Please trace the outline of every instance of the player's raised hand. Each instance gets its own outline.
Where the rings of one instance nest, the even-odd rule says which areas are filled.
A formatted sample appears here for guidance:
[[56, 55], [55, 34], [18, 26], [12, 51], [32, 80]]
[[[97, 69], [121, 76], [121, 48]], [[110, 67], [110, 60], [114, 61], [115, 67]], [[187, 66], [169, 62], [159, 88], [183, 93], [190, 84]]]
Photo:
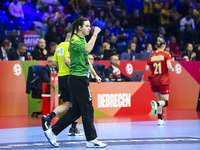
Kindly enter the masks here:
[[96, 26], [94, 29], [94, 34], [96, 34], [96, 35], [102, 30], [100, 28]]

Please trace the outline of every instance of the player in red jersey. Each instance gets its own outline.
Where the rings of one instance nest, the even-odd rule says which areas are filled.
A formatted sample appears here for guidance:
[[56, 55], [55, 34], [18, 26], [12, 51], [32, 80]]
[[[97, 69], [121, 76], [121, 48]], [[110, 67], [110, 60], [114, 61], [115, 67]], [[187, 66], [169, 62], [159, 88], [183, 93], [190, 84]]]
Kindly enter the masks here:
[[155, 101], [151, 101], [152, 110], [151, 111], [152, 115], [155, 116], [157, 112], [158, 116], [158, 121], [157, 125], [164, 125], [165, 123], [163, 119], [162, 118], [162, 107], [166, 107], [168, 104], [170, 90], [169, 88], [170, 80], [169, 75], [169, 71], [171, 72], [175, 71], [174, 70], [171, 64], [172, 58], [171, 60], [171, 55], [167, 52], [164, 51], [166, 44], [165, 40], [159, 37], [157, 39], [157, 45], [158, 49], [153, 53], [149, 56], [145, 69], [147, 70], [145, 71], [151, 71], [151, 78], [150, 82], [152, 91], [155, 93], [157, 100], [157, 104]]

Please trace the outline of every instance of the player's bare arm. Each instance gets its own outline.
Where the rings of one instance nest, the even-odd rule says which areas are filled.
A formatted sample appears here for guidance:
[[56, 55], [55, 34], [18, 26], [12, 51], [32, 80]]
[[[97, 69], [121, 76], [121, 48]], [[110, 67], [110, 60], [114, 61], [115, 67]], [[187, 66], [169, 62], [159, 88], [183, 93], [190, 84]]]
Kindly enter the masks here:
[[174, 72], [174, 68], [173, 68], [170, 60], [168, 60], [167, 62], [166, 60], [167, 67], [170, 72]]

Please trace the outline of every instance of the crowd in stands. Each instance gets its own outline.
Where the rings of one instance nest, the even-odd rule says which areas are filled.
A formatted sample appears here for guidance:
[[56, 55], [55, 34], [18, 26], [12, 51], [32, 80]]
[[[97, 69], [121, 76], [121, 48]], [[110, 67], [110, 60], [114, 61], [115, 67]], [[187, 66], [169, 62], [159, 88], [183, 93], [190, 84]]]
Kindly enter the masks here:
[[[184, 60], [185, 55], [191, 60], [200, 60], [200, 39], [199, 41], [200, 34], [200, 30], [199, 26], [200, 22], [200, 0], [141, 0], [141, 6], [138, 8], [134, 7], [134, 0], [132, 6], [132, 12], [128, 14], [126, 0], [104, 0], [105, 4], [104, 6], [95, 6], [95, 0], [16, 0], [1, 0], [0, 4], [0, 8], [4, 14], [0, 14], [0, 28], [8, 31], [10, 26], [6, 24], [10, 19], [16, 25], [11, 27], [15, 29], [19, 21], [24, 21], [26, 26], [25, 30], [41, 31], [43, 33], [43, 37], [39, 41], [31, 55], [27, 54], [35, 60], [46, 60], [48, 56], [53, 55], [57, 44], [58, 44], [64, 40], [63, 33], [65, 27], [70, 26], [76, 18], [83, 16], [86, 17], [90, 20], [92, 26], [99, 26], [102, 30], [97, 39], [94, 48], [91, 53], [96, 58], [94, 59], [101, 58], [96, 56], [102, 56], [106, 50], [116, 49], [119, 56], [124, 53], [130, 53], [130, 60], [134, 60], [135, 53], [152, 53], [156, 48], [156, 42], [157, 37], [161, 37], [165, 39], [168, 46], [166, 49], [176, 60]], [[90, 38], [94, 29], [95, 28], [91, 27], [91, 34], [85, 39], [90, 39]], [[5, 50], [3, 46], [1, 48], [1, 54], [5, 55]], [[120, 9], [116, 9], [115, 3], [117, 3]], [[5, 41], [2, 38], [2, 45], [5, 45]], [[19, 24], [19, 29], [23, 30], [20, 25]], [[12, 49], [11, 51], [18, 51]], [[26, 53], [22, 55], [27, 55]]]

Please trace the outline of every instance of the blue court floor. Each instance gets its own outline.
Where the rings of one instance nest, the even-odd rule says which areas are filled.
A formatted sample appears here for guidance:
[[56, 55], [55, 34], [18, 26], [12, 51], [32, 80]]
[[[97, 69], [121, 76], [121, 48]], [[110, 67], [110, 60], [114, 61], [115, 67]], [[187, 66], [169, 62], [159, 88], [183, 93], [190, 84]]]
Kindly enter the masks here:
[[[164, 126], [157, 126], [157, 121], [126, 122], [108, 123], [99, 123], [95, 124], [99, 140], [104, 142], [109, 145], [104, 150], [200, 150], [200, 120], [169, 120], [165, 121], [166, 125]], [[53, 148], [48, 142], [45, 136], [41, 127], [27, 127], [21, 128], [0, 129], [0, 150], [20, 149], [25, 150], [31, 149], [42, 150], [63, 149], [70, 150], [97, 149], [95, 148], [85, 148], [86, 142], [84, 136], [80, 136], [72, 137], [68, 136], [69, 127], [67, 128], [57, 136], [57, 141], [61, 146], [58, 148]], [[78, 124], [78, 128], [83, 132], [83, 128], [82, 124]]]

